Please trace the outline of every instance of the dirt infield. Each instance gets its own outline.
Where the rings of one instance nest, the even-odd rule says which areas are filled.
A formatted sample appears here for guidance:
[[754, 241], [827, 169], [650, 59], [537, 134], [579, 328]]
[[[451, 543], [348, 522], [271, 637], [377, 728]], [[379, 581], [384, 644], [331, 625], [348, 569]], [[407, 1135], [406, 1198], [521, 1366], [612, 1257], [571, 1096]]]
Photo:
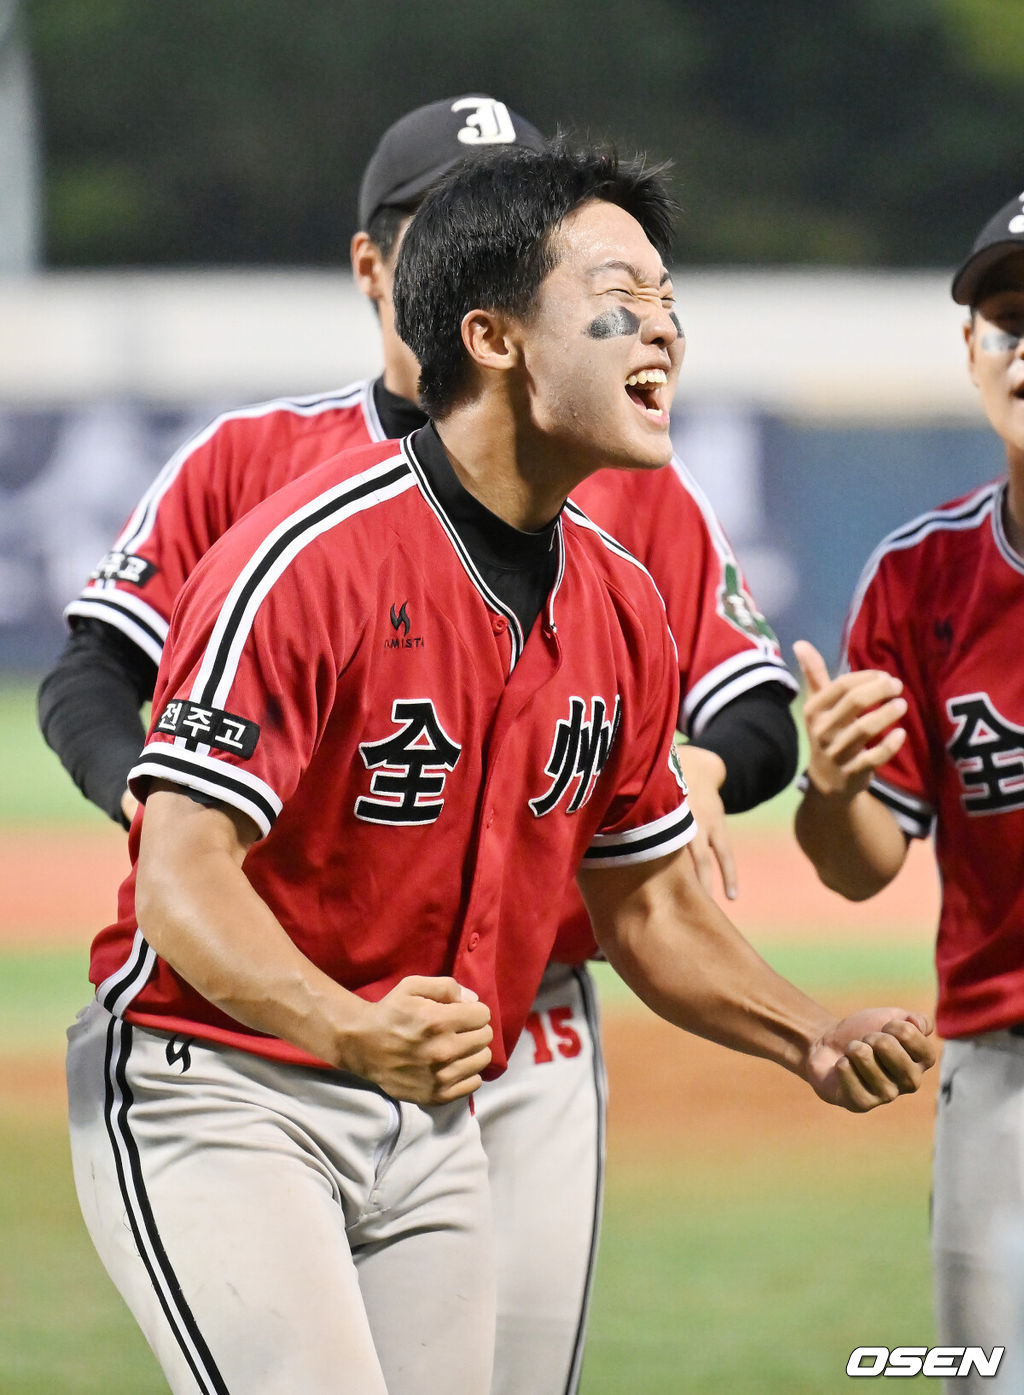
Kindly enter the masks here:
[[[926, 940], [933, 936], [938, 904], [937, 880], [928, 846], [913, 844], [906, 866], [892, 887], [863, 905], [851, 905], [822, 887], [788, 833], [747, 833], [736, 844], [741, 894], [729, 911], [740, 926], [779, 939], [811, 933], [848, 931], [858, 936], [884, 934]], [[114, 918], [117, 887], [129, 868], [125, 838], [113, 825], [93, 828], [35, 831], [11, 829], [0, 830], [0, 947], [81, 943], [83, 933], [90, 935]]]

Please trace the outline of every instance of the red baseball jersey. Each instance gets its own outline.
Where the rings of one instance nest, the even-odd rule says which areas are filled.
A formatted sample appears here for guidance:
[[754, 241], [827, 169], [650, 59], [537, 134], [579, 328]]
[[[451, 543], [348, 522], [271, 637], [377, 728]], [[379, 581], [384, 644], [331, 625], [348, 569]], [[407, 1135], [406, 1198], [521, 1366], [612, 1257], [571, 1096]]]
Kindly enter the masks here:
[[[376, 1000], [407, 974], [453, 974], [490, 1006], [496, 1036], [492, 1074], [500, 1071], [525, 1021], [556, 935], [560, 897], [578, 864], [627, 865], [666, 855], [689, 841], [694, 829], [673, 747], [678, 695], [677, 660], [660, 597], [649, 575], [629, 554], [577, 513], [564, 514], [557, 525], [558, 577], [544, 612], [525, 639], [514, 614], [491, 592], [464, 549], [417, 459], [415, 437], [344, 453], [288, 485], [246, 517], [204, 557], [176, 606], [155, 696], [150, 736], [130, 781], [141, 797], [154, 777], [202, 791], [250, 816], [261, 836], [246, 858], [245, 873], [305, 956], [346, 987]], [[309, 1061], [291, 1045], [248, 1031], [202, 998], [150, 949], [134, 915], [134, 867], [141, 819], [130, 836], [133, 870], [121, 889], [119, 919], [94, 942], [90, 976], [109, 1010], [152, 1027], [217, 1039], [284, 1060]]]
[[955, 1037], [1001, 1029], [1024, 1020], [1024, 669], [1017, 660], [1024, 623], [1024, 562], [1007, 543], [1002, 517], [1005, 483], [994, 483], [920, 517], [889, 536], [874, 553], [862, 576], [847, 625], [846, 660], [851, 669], [878, 668], [897, 675], [905, 685], [907, 739], [897, 756], [880, 770], [871, 787], [910, 837], [933, 834], [943, 887], [936, 955], [938, 979], [937, 1027], [942, 1036]]
[[[341, 450], [386, 438], [373, 401], [372, 383], [360, 382], [334, 393], [299, 399], [281, 399], [225, 414], [183, 447], [157, 477], [79, 597], [67, 609], [67, 616], [93, 616], [114, 625], [158, 664], [176, 596], [202, 556], [229, 526], [271, 493]], [[777, 641], [757, 608], [714, 511], [685, 467], [676, 460], [666, 469], [643, 472], [605, 470], [582, 482], [572, 497], [588, 516], [627, 547], [649, 570], [662, 593], [675, 643], [682, 701], [678, 727], [693, 738], [730, 701], [763, 683], [778, 683], [796, 692], [796, 685], [781, 658]], [[589, 923], [574, 882], [566, 888], [562, 930], [553, 956], [560, 962], [580, 963], [596, 951]]]
[[373, 400], [371, 382], [360, 382], [334, 393], [295, 399], [280, 399], [234, 411], [216, 419], [172, 456], [132, 513], [110, 552], [102, 559], [80, 595], [65, 610], [66, 617], [95, 617], [119, 629], [158, 665], [176, 597], [201, 557], [230, 526], [273, 492], [343, 450], [386, 439]]

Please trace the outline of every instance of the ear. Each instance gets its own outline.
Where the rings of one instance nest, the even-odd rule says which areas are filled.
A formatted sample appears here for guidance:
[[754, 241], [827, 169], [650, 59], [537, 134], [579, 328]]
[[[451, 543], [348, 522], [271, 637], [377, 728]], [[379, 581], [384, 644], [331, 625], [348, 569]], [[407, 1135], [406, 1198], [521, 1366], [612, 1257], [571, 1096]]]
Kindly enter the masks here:
[[365, 231], [359, 231], [351, 238], [350, 257], [354, 279], [359, 290], [367, 297], [375, 302], [379, 302], [387, 297], [389, 280], [385, 261], [381, 254], [380, 250]]
[[967, 359], [968, 375], [972, 383], [977, 388], [977, 382], [975, 356], [975, 317], [973, 313], [964, 323], [962, 328], [964, 340], [967, 350]]
[[515, 367], [519, 362], [519, 349], [511, 321], [505, 316], [496, 312], [476, 309], [465, 314], [460, 326], [462, 341], [469, 357], [477, 366], [494, 371], [505, 372]]

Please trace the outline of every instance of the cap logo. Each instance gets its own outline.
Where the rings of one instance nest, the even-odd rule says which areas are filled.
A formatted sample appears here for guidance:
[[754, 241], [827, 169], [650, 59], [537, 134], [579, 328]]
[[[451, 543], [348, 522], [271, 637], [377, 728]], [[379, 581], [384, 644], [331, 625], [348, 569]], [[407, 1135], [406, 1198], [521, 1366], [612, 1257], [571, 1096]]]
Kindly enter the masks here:
[[453, 104], [451, 110], [455, 112], [465, 110], [469, 112], [463, 125], [457, 132], [458, 141], [471, 145], [482, 144], [513, 143], [516, 138], [515, 128], [507, 108], [503, 102], [484, 97], [480, 98], [463, 98]]

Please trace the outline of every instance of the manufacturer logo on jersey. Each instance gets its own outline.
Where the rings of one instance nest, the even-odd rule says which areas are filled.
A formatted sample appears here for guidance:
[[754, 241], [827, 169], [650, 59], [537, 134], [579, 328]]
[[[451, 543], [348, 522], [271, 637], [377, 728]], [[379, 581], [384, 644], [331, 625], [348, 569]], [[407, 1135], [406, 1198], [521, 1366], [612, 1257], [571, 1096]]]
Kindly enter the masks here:
[[408, 601], [403, 601], [398, 609], [393, 602], [390, 608], [390, 621], [392, 628], [395, 632], [394, 636], [385, 638], [384, 646], [387, 650], [421, 648], [424, 642], [422, 635], [410, 636], [411, 622], [408, 612]]
[[550, 813], [567, 794], [566, 813], [575, 813], [589, 801], [598, 778], [608, 759], [618, 728], [620, 717], [620, 699], [617, 694], [610, 718], [604, 698], [594, 697], [591, 701], [591, 717], [587, 720], [585, 699], [574, 696], [570, 699], [570, 714], [568, 720], [558, 720], [550, 756], [545, 767], [545, 773], [552, 778], [546, 794], [529, 801], [529, 807], [538, 818]]
[[468, 111], [464, 126], [457, 132], [457, 140], [468, 145], [510, 143], [515, 141], [516, 131], [505, 103], [487, 97], [473, 98], [462, 98], [451, 106], [452, 112]]
[[154, 729], [158, 732], [184, 738], [186, 747], [193, 750], [200, 745], [205, 745], [237, 755], [244, 759], [251, 758], [256, 748], [261, 730], [257, 723], [213, 707], [200, 705], [187, 700], [179, 699], [167, 703]]
[[175, 1036], [168, 1040], [165, 1053], [168, 1065], [173, 1066], [180, 1063], [182, 1075], [190, 1069], [192, 1063], [191, 1054], [191, 1038]]
[[447, 735], [430, 700], [396, 700], [392, 707], [392, 719], [400, 729], [379, 741], [360, 743], [359, 750], [364, 763], [371, 772], [370, 795], [358, 798], [353, 809], [357, 817], [366, 822], [394, 825], [419, 825], [436, 821], [442, 812], [447, 774], [456, 767], [462, 748]]
[[718, 589], [718, 608], [723, 617], [743, 633], [755, 639], [764, 639], [777, 646], [777, 638], [762, 614], [757, 610], [752, 598], [743, 586], [738, 568], [734, 563], [730, 562], [724, 566], [722, 585]]
[[933, 636], [938, 646], [947, 653], [952, 649], [954, 641], [954, 633], [952, 621], [949, 615], [933, 621]]
[[158, 569], [153, 563], [142, 557], [118, 551], [113, 551], [106, 554], [91, 574], [91, 580], [98, 581], [116, 580], [130, 583], [140, 588], [144, 587]]
[[948, 699], [945, 708], [956, 729], [947, 749], [958, 770], [963, 791], [960, 799], [968, 814], [980, 815], [1024, 808], [1024, 730], [1000, 715], [985, 692]]

